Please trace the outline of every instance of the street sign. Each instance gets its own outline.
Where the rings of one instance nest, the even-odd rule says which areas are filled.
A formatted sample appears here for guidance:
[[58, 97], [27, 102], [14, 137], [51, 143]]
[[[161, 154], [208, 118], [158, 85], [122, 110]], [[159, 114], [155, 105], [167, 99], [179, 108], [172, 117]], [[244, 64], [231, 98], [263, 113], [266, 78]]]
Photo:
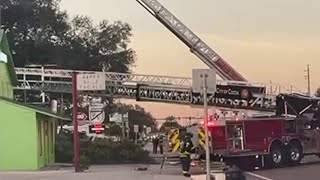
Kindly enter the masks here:
[[83, 112], [79, 112], [78, 111], [77, 116], [78, 121], [83, 121], [87, 120], [88, 116], [84, 113]]
[[122, 117], [124, 122], [128, 122], [129, 120], [128, 112], [124, 114], [123, 115]]
[[90, 91], [105, 90], [106, 88], [105, 78], [105, 74], [103, 73], [94, 73], [90, 74], [77, 74], [77, 90], [80, 91]]
[[216, 71], [212, 69], [193, 69], [192, 80], [192, 86], [193, 90], [192, 91], [197, 93], [201, 93], [203, 92], [204, 84], [203, 76], [207, 77], [206, 78], [206, 82], [207, 93], [212, 94], [214, 94], [216, 91]]
[[89, 118], [92, 124], [101, 124], [103, 123], [105, 119], [105, 115], [104, 106], [103, 104], [93, 104], [89, 106]]
[[122, 121], [122, 119], [121, 114], [117, 113], [113, 113], [115, 114], [110, 114], [109, 117], [110, 122], [121, 123]]
[[123, 114], [117, 113], [113, 113], [115, 114], [110, 114], [109, 117], [110, 122], [121, 123], [122, 123], [122, 119], [123, 120], [125, 124], [126, 123], [129, 121], [128, 117], [128, 113]]
[[150, 134], [151, 132], [151, 127], [147, 127], [146, 130], [146, 134]]
[[139, 125], [134, 125], [134, 132], [137, 133], [139, 132]]

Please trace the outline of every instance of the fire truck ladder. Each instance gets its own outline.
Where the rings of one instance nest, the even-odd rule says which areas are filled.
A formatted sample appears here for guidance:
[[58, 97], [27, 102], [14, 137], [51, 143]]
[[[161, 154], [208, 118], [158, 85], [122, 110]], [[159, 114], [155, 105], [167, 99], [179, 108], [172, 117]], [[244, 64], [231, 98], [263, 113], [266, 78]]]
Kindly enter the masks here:
[[212, 69], [216, 70], [218, 75], [224, 80], [241, 81], [247, 81], [242, 75], [233, 68], [224, 60], [212, 49], [196, 35], [178, 19], [168, 10], [156, 0], [135, 0], [140, 4], [166, 27], [190, 48], [191, 52], [195, 54], [199, 58], [208, 66]]
[[[142, 101], [150, 101], [171, 103], [193, 105], [203, 105], [202, 94], [192, 92], [192, 79], [183, 77], [160, 76], [152, 75], [132, 74], [108, 72], [105, 72], [106, 86], [106, 90], [98, 94], [111, 97], [134, 99]], [[40, 91], [51, 94], [68, 94], [72, 92], [71, 83], [72, 74], [73, 70], [52, 69], [38, 68], [15, 68], [18, 77], [19, 85], [14, 89], [17, 91], [23, 91], [26, 97], [27, 91]], [[277, 85], [255, 84], [256, 87], [266, 87], [266, 88], [270, 95], [266, 95], [265, 93], [254, 93], [252, 99], [221, 98], [209, 94], [208, 99], [208, 105], [229, 108], [263, 111], [269, 111], [273, 112], [275, 109], [276, 101], [275, 94], [279, 94], [281, 92], [288, 92], [283, 88], [275, 88]], [[217, 86], [228, 85], [229, 81], [217, 81]], [[76, 71], [79, 73], [96, 73], [92, 71]], [[244, 84], [246, 82], [240, 82]], [[278, 91], [273, 90], [278, 89]]]

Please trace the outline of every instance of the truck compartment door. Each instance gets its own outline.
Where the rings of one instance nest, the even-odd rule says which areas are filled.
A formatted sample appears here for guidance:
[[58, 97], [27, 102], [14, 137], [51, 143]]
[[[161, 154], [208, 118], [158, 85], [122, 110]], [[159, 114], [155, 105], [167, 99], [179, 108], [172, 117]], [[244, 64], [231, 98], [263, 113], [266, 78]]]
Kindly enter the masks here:
[[227, 146], [229, 152], [233, 152], [242, 151], [244, 150], [244, 126], [242, 122], [238, 122], [240, 123], [227, 123], [226, 127], [227, 143], [228, 143]]

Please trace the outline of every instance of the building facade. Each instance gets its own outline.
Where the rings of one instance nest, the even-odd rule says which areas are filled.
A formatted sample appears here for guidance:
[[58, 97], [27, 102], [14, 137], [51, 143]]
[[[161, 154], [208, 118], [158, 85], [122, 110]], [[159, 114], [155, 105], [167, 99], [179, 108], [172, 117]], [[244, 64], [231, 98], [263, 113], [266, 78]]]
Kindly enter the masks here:
[[55, 140], [57, 129], [58, 120], [63, 120], [70, 121], [70, 118], [65, 118], [60, 116], [45, 109], [40, 108], [17, 102], [13, 100], [13, 89], [17, 84], [17, 80], [14, 68], [14, 65], [8, 41], [4, 30], [0, 30], [0, 170], [38, 170], [55, 162]]

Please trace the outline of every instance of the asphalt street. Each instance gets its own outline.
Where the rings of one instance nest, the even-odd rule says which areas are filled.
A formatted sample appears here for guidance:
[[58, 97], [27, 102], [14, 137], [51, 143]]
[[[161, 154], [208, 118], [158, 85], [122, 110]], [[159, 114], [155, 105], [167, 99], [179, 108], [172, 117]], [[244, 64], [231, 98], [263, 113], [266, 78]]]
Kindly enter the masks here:
[[[57, 170], [34, 172], [0, 172], [0, 180], [57, 180], [55, 179], [64, 180], [103, 180], [107, 179], [120, 180], [128, 179], [133, 180], [148, 180], [152, 179], [163, 180], [184, 180], [188, 179], [193, 180], [205, 180], [204, 171], [198, 167], [191, 168], [192, 178], [186, 178], [181, 175], [181, 165], [173, 165], [169, 163], [172, 160], [167, 160], [161, 171], [159, 164], [147, 165], [116, 165], [94, 166], [90, 167], [89, 171], [82, 173], [74, 173], [73, 167], [62, 167]], [[245, 172], [246, 180], [319, 180], [320, 164], [320, 159], [314, 155], [309, 157], [306, 157], [302, 165], [295, 167], [290, 167], [274, 169], [267, 169]], [[147, 170], [143, 171], [136, 171], [137, 167], [147, 167]], [[161, 155], [152, 155], [159, 160], [164, 156]], [[145, 148], [149, 149], [150, 145]]]
[[320, 170], [320, 160], [318, 157], [314, 156], [306, 156], [301, 165], [294, 167], [288, 167], [273, 169], [267, 169], [259, 170], [248, 172], [246, 172], [247, 180], [319, 180]]
[[[163, 180], [184, 180], [188, 179], [199, 180], [205, 180], [205, 176], [200, 168], [192, 168], [191, 173], [193, 174], [192, 178], [186, 178], [181, 176], [181, 167], [178, 165], [170, 165], [166, 164], [160, 173], [160, 165], [119, 165], [97, 166], [92, 166], [88, 172], [80, 173], [74, 173], [72, 168], [64, 168], [52, 171], [30, 172], [0, 172], [0, 180], [57, 180], [55, 179], [64, 180], [103, 180], [107, 179], [120, 180], [128, 179], [135, 180], [148, 180], [152, 179]], [[315, 158], [314, 160], [300, 166], [266, 170], [258, 170], [245, 173], [247, 180], [319, 180], [320, 162], [315, 162]], [[148, 167], [148, 170], [144, 171], [135, 171], [136, 167]]]
[[[303, 161], [301, 165], [294, 167], [289, 167], [273, 169], [266, 169], [256, 170], [248, 172], [245, 172], [245, 177], [246, 175], [247, 180], [320, 180], [320, 159], [316, 156], [306, 156]], [[164, 175], [168, 174], [169, 175], [179, 175], [181, 170], [180, 169], [180, 165], [173, 166], [166, 163], [163, 168], [162, 173]], [[196, 180], [205, 180], [205, 176], [202, 170], [198, 168], [192, 168], [190, 172], [194, 174], [193, 178]], [[163, 156], [159, 155], [152, 155], [157, 159], [159, 159]], [[151, 150], [152, 146], [150, 144], [146, 146], [148, 150]]]

